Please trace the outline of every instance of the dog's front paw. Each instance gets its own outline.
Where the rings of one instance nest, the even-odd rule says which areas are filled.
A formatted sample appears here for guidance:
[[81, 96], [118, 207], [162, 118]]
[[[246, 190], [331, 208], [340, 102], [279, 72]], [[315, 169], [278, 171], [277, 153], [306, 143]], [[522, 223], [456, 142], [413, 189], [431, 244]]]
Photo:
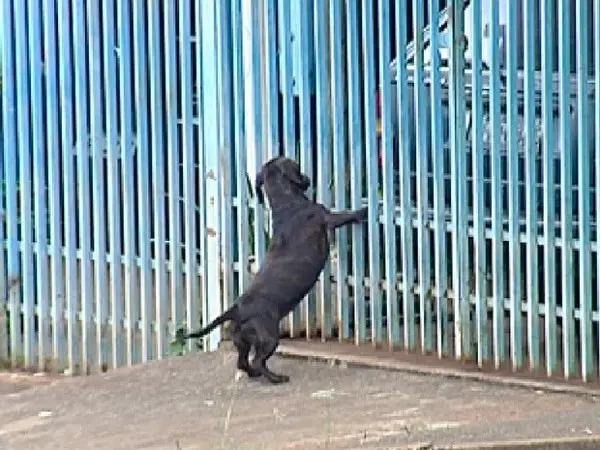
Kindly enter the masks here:
[[363, 207], [358, 211], [358, 215], [357, 216], [358, 221], [365, 221], [368, 217], [368, 212], [369, 208], [367, 207]]

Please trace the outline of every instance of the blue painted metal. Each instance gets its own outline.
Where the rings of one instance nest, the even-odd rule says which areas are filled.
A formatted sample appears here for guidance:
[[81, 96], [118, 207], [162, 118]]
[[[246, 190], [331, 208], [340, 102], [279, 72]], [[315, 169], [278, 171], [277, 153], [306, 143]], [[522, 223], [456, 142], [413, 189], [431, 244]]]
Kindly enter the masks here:
[[455, 358], [470, 357], [472, 352], [471, 339], [471, 329], [469, 313], [469, 299], [467, 281], [468, 258], [466, 208], [467, 199], [466, 194], [466, 182], [465, 123], [465, 100], [462, 93], [465, 92], [464, 28], [464, 1], [454, 2], [450, 28], [450, 33], [452, 41], [451, 50], [450, 103], [450, 131], [451, 171], [452, 175], [451, 186], [453, 234], [452, 234], [453, 264], [452, 270], [453, 276], [455, 339]]
[[103, 130], [103, 99], [100, 95], [103, 91], [102, 80], [102, 56], [100, 47], [101, 43], [100, 16], [100, 2], [96, 0], [87, 2], [87, 20], [89, 25], [88, 46], [90, 83], [89, 87], [90, 101], [90, 135], [92, 159], [92, 189], [93, 219], [93, 255], [95, 282], [95, 349], [96, 353], [95, 359], [98, 370], [102, 368], [109, 360], [104, 330], [108, 319], [108, 309], [107, 232], [107, 217], [105, 205], [105, 192], [106, 172], [104, 167], [105, 153]]
[[[398, 148], [400, 173], [401, 221], [402, 276], [403, 322], [403, 329], [404, 347], [408, 350], [415, 350], [414, 303], [414, 274], [412, 250], [413, 246], [413, 238], [410, 165], [411, 155], [411, 149], [409, 139], [409, 121], [399, 120], [399, 131]], [[396, 14], [395, 20], [396, 30], [396, 45], [398, 56], [396, 60], [400, 62], [397, 66], [396, 78], [397, 92], [397, 108], [399, 112], [399, 117], [408, 117], [408, 76], [405, 64], [406, 55], [408, 19], [403, 16], [400, 0], [396, 0], [395, 6]]]
[[[362, 123], [360, 111], [360, 78], [361, 70], [359, 66], [359, 55], [360, 47], [357, 34], [354, 30], [358, 30], [358, 5], [353, 2], [346, 2], [347, 34], [346, 38], [347, 58], [349, 134], [350, 160], [350, 183], [351, 209], [357, 209], [361, 207], [363, 198], [362, 187], [363, 168], [362, 151], [363, 144], [362, 137]], [[354, 303], [354, 340], [357, 345], [367, 338], [366, 328], [366, 320], [364, 284], [363, 285], [364, 273], [363, 260], [364, 256], [363, 233], [362, 227], [352, 227], [352, 279]]]
[[[347, 163], [346, 157], [347, 127], [344, 105], [346, 94], [343, 83], [345, 79], [343, 69], [344, 56], [342, 45], [343, 35], [342, 4], [341, 0], [335, 0], [330, 3], [330, 40], [331, 62], [332, 120], [333, 136], [333, 164], [335, 176], [333, 177], [334, 189], [334, 201], [336, 210], [341, 211], [347, 209], [346, 195], [347, 183], [346, 171]], [[336, 279], [335, 293], [337, 304], [337, 321], [338, 337], [341, 342], [350, 337], [350, 311], [348, 299], [349, 295], [348, 282], [348, 230], [343, 227], [337, 230], [335, 239], [336, 261], [335, 279]]]
[[[217, 18], [216, 3], [202, 1], [201, 15], [203, 19], [202, 36], [202, 65], [203, 99], [202, 97], [204, 151], [205, 163], [204, 171], [201, 175], [206, 184], [206, 227], [204, 231], [206, 240], [206, 249], [205, 258], [202, 263], [206, 269], [208, 298], [204, 299], [204, 306], [207, 323], [215, 319], [221, 313], [221, 295], [220, 278], [224, 275], [219, 264], [213, 262], [219, 261], [219, 243], [220, 239], [219, 222], [220, 193], [218, 184], [223, 182], [219, 161], [220, 150], [218, 144], [218, 131], [214, 124], [218, 124], [218, 97], [219, 81], [216, 75], [218, 65], [216, 41], [221, 39], [214, 39], [218, 30], [216, 24]], [[215, 329], [208, 337], [208, 342], [204, 348], [210, 351], [216, 350], [221, 338], [220, 329]]]
[[494, 305], [493, 310], [493, 339], [494, 361], [495, 367], [499, 368], [505, 359], [504, 330], [504, 269], [503, 246], [502, 203], [503, 197], [502, 193], [501, 180], [502, 173], [501, 164], [500, 131], [500, 113], [501, 109], [500, 98], [500, 49], [498, 44], [499, 40], [499, 13], [498, 8], [492, 8], [490, 27], [489, 51], [491, 55], [490, 68], [490, 102], [489, 115], [491, 123], [491, 158], [492, 220], [492, 268]]
[[44, 368], [50, 356], [49, 288], [47, 218], [46, 196], [45, 139], [43, 125], [44, 108], [42, 91], [41, 50], [40, 46], [42, 26], [40, 8], [30, 8], [28, 10], [28, 37], [31, 99], [31, 122], [33, 161], [33, 183], [35, 226], [35, 254], [36, 276], [35, 280], [36, 288], [37, 307], [34, 313], [38, 317], [37, 344], [38, 367]]
[[[529, 355], [529, 365], [531, 369], [536, 369], [540, 366], [539, 323], [539, 305], [538, 248], [538, 206], [537, 184], [538, 180], [536, 162], [537, 155], [536, 134], [536, 101], [534, 75], [536, 56], [536, 49], [534, 37], [534, 27], [525, 27], [524, 36], [524, 83], [525, 147], [526, 222], [526, 235], [527, 239], [526, 252], [526, 288], [525, 292], [527, 297], [527, 347]], [[522, 20], [525, 24], [533, 22], [535, 16], [534, 0], [526, 0]]]
[[[588, 123], [589, 105], [590, 101], [588, 91], [589, 64], [588, 59], [588, 38], [589, 22], [588, 17], [591, 13], [588, 9], [588, 2], [584, 0], [576, 0], [576, 44], [577, 66], [577, 125], [578, 147], [578, 207], [579, 229], [579, 287], [580, 309], [580, 347], [581, 373], [584, 381], [588, 381], [593, 372], [592, 361], [593, 357], [592, 336], [592, 291], [591, 254], [590, 208], [591, 199], [590, 184], [590, 156], [591, 152]], [[569, 273], [574, 273], [574, 266], [566, 267]], [[561, 250], [565, 253], [565, 244]], [[563, 223], [567, 222], [563, 216]], [[600, 151], [600, 146], [595, 150]], [[566, 148], [561, 148], [564, 153]], [[572, 207], [568, 205], [570, 212]]]
[[4, 167], [6, 230], [8, 302], [10, 345], [10, 362], [15, 366], [22, 365], [22, 340], [20, 308], [21, 310], [20, 266], [19, 247], [17, 197], [18, 176], [17, 167], [17, 131], [15, 65], [15, 51], [14, 47], [15, 37], [13, 30], [14, 22], [12, 10], [12, 2], [2, 2], [2, 23], [7, 25], [2, 29], [2, 72], [3, 96], [2, 103], [3, 139], [3, 147]]
[[[594, 49], [594, 64], [595, 82], [594, 86], [595, 96], [595, 105], [594, 109], [595, 125], [595, 160], [596, 216], [596, 225], [598, 221], [597, 217], [600, 210], [600, 196], [598, 192], [600, 188], [600, 3], [596, 2], [594, 6], [594, 31], [593, 35]], [[596, 273], [597, 296], [600, 296], [600, 264], [596, 264]], [[598, 336], [597, 348], [598, 354], [598, 359], [600, 362], [600, 322], [596, 326], [599, 331]], [[598, 365], [596, 373], [600, 374], [600, 363]], [[595, 312], [600, 314], [600, 311]]]
[[163, 21], [164, 30], [165, 66], [165, 74], [166, 126], [167, 162], [168, 172], [167, 176], [168, 208], [168, 232], [170, 272], [170, 296], [171, 300], [170, 315], [170, 330], [172, 334], [181, 325], [183, 314], [181, 304], [183, 300], [183, 284], [181, 254], [181, 216], [179, 196], [180, 188], [180, 172], [177, 103], [179, 88], [177, 77], [177, 69], [176, 50], [177, 44], [175, 2], [166, 2], [164, 6]]
[[544, 191], [543, 210], [544, 220], [544, 290], [545, 320], [545, 343], [546, 369], [549, 376], [554, 375], [557, 367], [556, 306], [556, 291], [555, 286], [556, 274], [555, 251], [555, 224], [554, 219], [555, 211], [554, 172], [554, 128], [552, 63], [553, 59], [552, 25], [555, 12], [552, 0], [544, 0], [541, 6], [541, 25], [542, 49], [541, 53], [542, 81], [542, 112], [544, 144], [543, 157], [543, 182], [546, 187]]
[[521, 249], [519, 225], [519, 175], [518, 120], [517, 75], [517, 48], [520, 42], [517, 38], [517, 25], [520, 20], [517, 15], [517, 3], [512, 1], [506, 3], [508, 23], [506, 32], [507, 52], [507, 85], [506, 89], [507, 101], [507, 118], [508, 200], [509, 210], [508, 214], [509, 228], [509, 277], [510, 319], [510, 350], [512, 367], [515, 371], [521, 368], [523, 361], [522, 332], [521, 261]]
[[136, 131], [137, 138], [136, 142], [137, 186], [137, 234], [139, 253], [139, 282], [140, 286], [139, 297], [139, 312], [141, 331], [141, 361], [146, 362], [151, 359], [151, 329], [152, 311], [151, 306], [152, 290], [150, 226], [151, 222], [147, 219], [151, 216], [150, 203], [150, 181], [149, 177], [150, 165], [150, 155], [148, 113], [148, 86], [147, 39], [148, 35], [146, 26], [147, 18], [147, 2], [140, 0], [134, 0], [133, 5], [133, 39], [135, 76], [134, 74]]
[[484, 112], [482, 94], [483, 80], [480, 68], [482, 64], [481, 30], [482, 26], [481, 13], [481, 0], [473, 0], [471, 4], [471, 28], [475, 34], [472, 37], [472, 57], [471, 66], [476, 69], [472, 71], [472, 106], [471, 110], [472, 124], [472, 154], [473, 182], [472, 186], [473, 196], [473, 218], [475, 289], [475, 311], [476, 317], [475, 330], [475, 337], [477, 344], [477, 362], [480, 367], [489, 357], [487, 326], [487, 313], [488, 315], [486, 280], [487, 269], [486, 254], [486, 235], [484, 200], [485, 195], [484, 186], [484, 157], [483, 134], [483, 118]]
[[30, 71], [28, 57], [26, 25], [27, 21], [27, 9], [25, 3], [17, 1], [14, 5], [15, 50], [15, 70], [18, 75], [16, 79], [17, 99], [17, 124], [19, 187], [20, 228], [21, 258], [21, 270], [20, 281], [22, 292], [23, 306], [23, 362], [27, 368], [34, 364], [34, 348], [35, 344], [34, 327], [34, 298], [35, 294], [34, 279], [33, 244], [33, 225], [32, 221], [33, 209], [31, 199], [32, 195], [31, 152], [29, 78]]
[[380, 48], [379, 69], [379, 82], [381, 91], [381, 109], [382, 117], [381, 122], [382, 172], [383, 194], [383, 230], [384, 240], [389, 244], [384, 247], [386, 314], [387, 322], [386, 327], [389, 348], [398, 345], [400, 340], [399, 318], [397, 283], [397, 255], [396, 242], [395, 203], [394, 156], [391, 114], [392, 105], [391, 90], [391, 78], [387, 66], [390, 59], [390, 19], [389, 2], [381, 0], [378, 3], [378, 15], [379, 31], [378, 36]]
[[111, 364], [112, 368], [120, 367], [124, 362], [122, 333], [123, 321], [122, 286], [123, 282], [121, 260], [122, 249], [121, 240], [122, 233], [121, 226], [121, 193], [119, 175], [120, 154], [118, 140], [118, 109], [117, 98], [118, 90], [116, 74], [117, 70], [116, 59], [116, 27], [113, 0], [104, 3], [102, 20], [103, 24], [104, 54], [103, 58], [106, 96], [106, 133], [107, 155], [108, 207], [108, 221], [110, 264], [111, 331], [111, 349], [112, 353]]
[[417, 217], [418, 249], [418, 286], [420, 326], [421, 352], [426, 353], [432, 351], [431, 300], [431, 284], [430, 245], [428, 217], [429, 201], [428, 203], [429, 148], [426, 137], [426, 96], [424, 82], [424, 41], [422, 31], [424, 27], [424, 12], [425, 4], [419, 0], [413, 0], [413, 28], [415, 32], [414, 41], [415, 45], [414, 60], [414, 92], [416, 139], [417, 183]]
[[[198, 326], [197, 299], [198, 281], [196, 277], [197, 268], [196, 255], [196, 216], [195, 212], [196, 202], [196, 193], [194, 188], [195, 174], [195, 166], [194, 162], [196, 150], [193, 143], [192, 128], [192, 115], [193, 111], [191, 95], [186, 95], [185, 88], [190, 88], [192, 79], [191, 54], [191, 19], [190, 2], [180, 2], [178, 6], [179, 24], [178, 32], [179, 54], [179, 81], [184, 90], [180, 89], [181, 121], [181, 142], [183, 158], [183, 201], [184, 249], [185, 297], [186, 325], [187, 329], [194, 329]], [[191, 340], [187, 342], [188, 349], [195, 345]]]
[[61, 108], [62, 167], [63, 197], [62, 207], [64, 224], [66, 259], [66, 317], [67, 339], [67, 366], [70, 373], [75, 373], [78, 361], [76, 347], [78, 343], [76, 339], [76, 315], [77, 301], [79, 297], [77, 278], [78, 278], [76, 251], [76, 227], [75, 214], [67, 213], [76, 202], [76, 192], [73, 162], [74, 156], [74, 129], [73, 125], [74, 119], [73, 109], [74, 101], [73, 90], [71, 49], [72, 45], [71, 32], [72, 28], [69, 4], [68, 0], [61, 0], [58, 9], [59, 64]]
[[573, 200], [572, 189], [571, 135], [570, 66], [570, 30], [569, 23], [570, 17], [568, 0], [558, 0], [558, 40], [559, 52], [558, 56], [559, 72], [559, 144], [561, 161], [560, 166], [560, 180], [561, 190], [560, 195], [561, 239], [562, 243], [561, 252], [562, 317], [563, 351], [564, 374], [566, 378], [570, 377], [574, 374], [575, 366], [574, 301], [573, 261], [573, 222], [571, 205]]
[[448, 350], [448, 332], [446, 295], [447, 291], [446, 242], [446, 234], [444, 212], [445, 207], [444, 190], [444, 147], [442, 143], [441, 84], [439, 41], [439, 0], [430, 0], [428, 4], [430, 29], [431, 79], [430, 93], [431, 99], [431, 143], [432, 153], [434, 204], [434, 266], [435, 270], [436, 332], [437, 353], [440, 358], [446, 355]]
[[91, 213], [90, 194], [89, 141], [88, 113], [87, 102], [88, 89], [87, 82], [88, 74], [86, 60], [87, 45], [86, 34], [86, 17], [85, 2], [79, 0], [73, 5], [74, 31], [75, 100], [76, 143], [77, 163], [77, 184], [78, 224], [77, 224], [79, 239], [78, 245], [81, 256], [80, 285], [80, 297], [81, 305], [77, 315], [81, 325], [81, 371], [88, 374], [91, 369], [88, 364], [92, 362], [91, 348], [92, 344], [91, 332], [92, 328], [93, 286], [91, 260], [91, 238], [90, 219]]
[[[298, 35], [300, 54], [296, 61], [299, 65], [299, 94], [300, 144], [299, 155], [301, 170], [309, 176], [311, 180], [315, 180], [313, 172], [313, 148], [311, 94], [312, 89], [311, 82], [311, 74], [312, 64], [310, 46], [312, 42], [310, 31], [310, 26], [312, 11], [307, 2], [299, 7], [298, 18], [299, 31]], [[310, 338], [315, 323], [316, 303], [316, 297], [313, 289], [307, 295], [302, 305], [305, 315], [305, 321], [306, 339]], [[310, 186], [305, 195], [310, 199], [314, 198], [314, 188]], [[300, 6], [298, 2], [294, 2], [291, 6]]]
[[156, 358], [161, 359], [167, 355], [168, 349], [167, 322], [167, 308], [168, 282], [166, 264], [166, 224], [165, 209], [166, 189], [165, 180], [167, 172], [167, 167], [165, 161], [163, 100], [162, 95], [163, 89], [162, 62], [164, 57], [161, 51], [161, 11], [155, 1], [149, 9], [148, 37], [149, 43], [148, 65], [149, 69], [150, 99], [150, 126], [152, 131], [150, 137], [152, 149], [151, 153], [152, 165], [152, 208], [154, 219], [154, 259], [157, 263], [154, 272], [155, 283], [154, 320], [154, 331], [156, 335]]
[[369, 207], [367, 220], [368, 228], [369, 292], [371, 341], [375, 345], [380, 343], [383, 337], [380, 277], [380, 241], [379, 234], [380, 220], [378, 191], [379, 183], [378, 162], [376, 144], [375, 77], [374, 46], [374, 28], [373, 5], [369, 3], [363, 3], [362, 14], [363, 45], [364, 83], [363, 95], [364, 99], [365, 155], [365, 162], [367, 174], [367, 191], [366, 196]]
[[[330, 187], [331, 175], [331, 139], [329, 123], [331, 117], [330, 104], [330, 93], [328, 81], [329, 67], [327, 58], [320, 58], [315, 61], [317, 141], [317, 175], [316, 180], [317, 190], [316, 194], [317, 201], [327, 206], [331, 205]], [[317, 314], [320, 323], [321, 337], [323, 341], [332, 333], [332, 304], [330, 275], [331, 277], [331, 267], [328, 261], [317, 283], [317, 295], [318, 309]], [[312, 11], [314, 15], [314, 42], [316, 54], [327, 55], [326, 33], [327, 15], [323, 14], [322, 7], [319, 1], [315, 0]]]

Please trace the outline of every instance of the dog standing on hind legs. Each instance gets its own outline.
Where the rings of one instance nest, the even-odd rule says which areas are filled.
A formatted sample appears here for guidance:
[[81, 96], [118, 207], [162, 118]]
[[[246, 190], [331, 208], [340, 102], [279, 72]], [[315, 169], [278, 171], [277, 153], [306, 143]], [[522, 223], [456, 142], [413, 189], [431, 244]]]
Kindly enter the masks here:
[[[273, 235], [263, 263], [246, 292], [242, 294], [230, 308], [201, 330], [187, 334], [186, 338], [200, 338], [226, 322], [232, 321], [231, 336], [238, 353], [237, 368], [247, 373], [250, 378], [264, 377], [274, 384], [290, 381], [288, 376], [272, 372], [267, 366], [267, 362], [279, 345], [279, 321], [296, 307], [315, 284], [330, 254], [329, 233], [342, 226], [361, 222], [367, 218], [367, 208], [353, 211], [333, 212], [322, 205], [311, 201], [304, 194], [310, 185], [310, 179], [301, 173], [300, 166], [295, 160], [283, 157], [276, 157], [264, 164], [256, 178], [256, 194], [260, 204], [264, 203], [263, 190], [266, 195], [272, 214]], [[252, 347], [255, 351], [255, 356], [251, 364], [248, 356]]]

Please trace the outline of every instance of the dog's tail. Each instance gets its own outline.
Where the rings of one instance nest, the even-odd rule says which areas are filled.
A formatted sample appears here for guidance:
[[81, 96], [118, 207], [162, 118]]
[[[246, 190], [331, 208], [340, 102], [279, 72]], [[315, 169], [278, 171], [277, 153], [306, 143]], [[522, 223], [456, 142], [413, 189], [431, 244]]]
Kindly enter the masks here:
[[186, 339], [195, 338], [199, 338], [204, 336], [209, 333], [217, 327], [228, 321], [239, 321], [238, 306], [239, 305], [235, 304], [232, 306], [221, 315], [215, 319], [209, 324], [205, 327], [201, 329], [186, 335]]

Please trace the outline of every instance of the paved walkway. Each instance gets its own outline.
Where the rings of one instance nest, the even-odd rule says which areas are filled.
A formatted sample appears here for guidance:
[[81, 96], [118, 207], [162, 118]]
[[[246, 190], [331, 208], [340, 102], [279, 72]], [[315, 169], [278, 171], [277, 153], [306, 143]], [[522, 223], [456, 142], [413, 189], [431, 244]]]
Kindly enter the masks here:
[[235, 381], [235, 354], [222, 350], [212, 354], [197, 353], [95, 376], [71, 378], [15, 377], [0, 373], [0, 449], [298, 449], [325, 448], [329, 449], [394, 448], [413, 443], [431, 443], [435, 445], [496, 440], [600, 435], [600, 401], [588, 397], [532, 391], [463, 380], [343, 366], [277, 357], [272, 360], [273, 369], [292, 375], [291, 384], [276, 386], [248, 380], [245, 376]]

